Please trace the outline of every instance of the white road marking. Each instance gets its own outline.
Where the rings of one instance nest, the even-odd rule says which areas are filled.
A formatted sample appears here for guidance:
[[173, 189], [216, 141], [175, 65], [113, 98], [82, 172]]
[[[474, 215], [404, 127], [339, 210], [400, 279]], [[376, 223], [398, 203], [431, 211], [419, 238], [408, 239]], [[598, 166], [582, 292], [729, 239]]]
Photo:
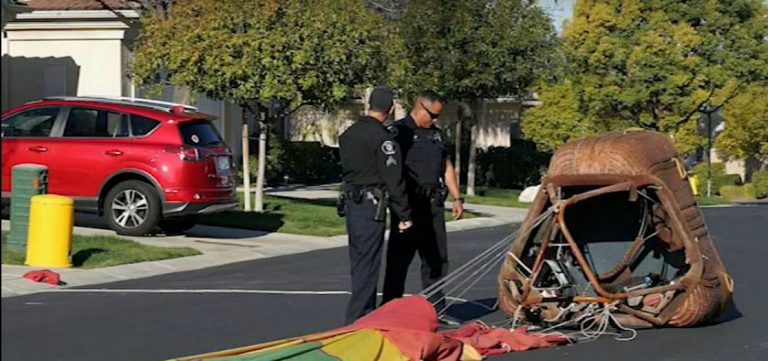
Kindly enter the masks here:
[[[123, 293], [164, 294], [261, 294], [286, 295], [350, 295], [351, 291], [344, 291], [330, 290], [322, 291], [300, 290], [265, 290], [243, 289], [108, 289], [104, 288], [86, 289], [63, 288], [42, 291], [52, 293]], [[403, 296], [410, 296], [413, 294], [406, 294]], [[457, 299], [469, 302], [473, 302], [461, 299]], [[382, 296], [381, 292], [376, 295]], [[450, 299], [453, 297], [446, 297]]]
[[[241, 289], [80, 289], [64, 288], [62, 289], [47, 290], [42, 292], [59, 293], [110, 293], [165, 294], [257, 294], [280, 295], [350, 295], [351, 291], [321, 291], [299, 290], [263, 290]], [[495, 310], [486, 305], [472, 300], [447, 296], [446, 299], [459, 301], [476, 305], [489, 310]], [[403, 296], [412, 296], [412, 294], [406, 294]], [[382, 296], [381, 291], [376, 295]]]
[[228, 293], [235, 294], [264, 294], [287, 295], [347, 295], [352, 293], [348, 291], [318, 291], [296, 290], [262, 290], [240, 289], [57, 289], [49, 292], [62, 293], [141, 293], [150, 294], [154, 293], [161, 294], [226, 294]]

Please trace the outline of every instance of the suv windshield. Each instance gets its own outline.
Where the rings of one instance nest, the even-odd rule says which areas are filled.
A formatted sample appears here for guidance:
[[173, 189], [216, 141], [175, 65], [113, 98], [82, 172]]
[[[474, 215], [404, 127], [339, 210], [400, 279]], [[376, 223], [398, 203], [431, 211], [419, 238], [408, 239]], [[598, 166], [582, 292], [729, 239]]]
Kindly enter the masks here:
[[209, 121], [197, 121], [193, 122], [185, 122], [178, 125], [185, 145], [202, 146], [222, 145], [223, 141], [220, 135], [214, 126]]

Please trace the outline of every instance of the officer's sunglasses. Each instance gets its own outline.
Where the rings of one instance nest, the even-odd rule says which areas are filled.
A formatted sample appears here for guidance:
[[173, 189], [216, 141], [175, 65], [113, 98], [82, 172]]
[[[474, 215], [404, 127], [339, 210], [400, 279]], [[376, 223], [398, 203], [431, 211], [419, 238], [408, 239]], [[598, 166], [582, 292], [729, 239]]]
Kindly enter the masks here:
[[433, 120], [437, 119], [440, 115], [439, 113], [434, 113], [431, 111], [429, 109], [423, 102], [419, 102], [423, 108], [428, 114], [430, 116], [431, 120]]

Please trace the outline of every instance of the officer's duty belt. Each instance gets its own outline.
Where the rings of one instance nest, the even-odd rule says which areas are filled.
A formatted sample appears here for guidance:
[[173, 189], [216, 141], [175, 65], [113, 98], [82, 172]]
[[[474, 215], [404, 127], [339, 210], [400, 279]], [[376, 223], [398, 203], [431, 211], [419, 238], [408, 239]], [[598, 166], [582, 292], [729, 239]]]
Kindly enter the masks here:
[[441, 195], [445, 192], [445, 188], [443, 187], [435, 187], [431, 188], [419, 187], [415, 187], [409, 191], [410, 194], [415, 195], [427, 197], [433, 197], [431, 196]]

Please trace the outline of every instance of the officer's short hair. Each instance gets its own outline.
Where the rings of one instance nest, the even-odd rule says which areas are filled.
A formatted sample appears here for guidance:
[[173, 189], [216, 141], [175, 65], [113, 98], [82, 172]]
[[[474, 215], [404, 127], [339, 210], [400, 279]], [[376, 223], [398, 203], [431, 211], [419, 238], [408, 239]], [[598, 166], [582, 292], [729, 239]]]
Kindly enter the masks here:
[[438, 102], [442, 102], [442, 98], [441, 95], [434, 91], [430, 90], [426, 90], [419, 93], [418, 96], [419, 98], [424, 99], [429, 102], [432, 103]]
[[393, 105], [393, 101], [394, 95], [392, 91], [385, 87], [375, 87], [369, 97], [369, 109], [374, 111], [385, 112], [389, 112]]

